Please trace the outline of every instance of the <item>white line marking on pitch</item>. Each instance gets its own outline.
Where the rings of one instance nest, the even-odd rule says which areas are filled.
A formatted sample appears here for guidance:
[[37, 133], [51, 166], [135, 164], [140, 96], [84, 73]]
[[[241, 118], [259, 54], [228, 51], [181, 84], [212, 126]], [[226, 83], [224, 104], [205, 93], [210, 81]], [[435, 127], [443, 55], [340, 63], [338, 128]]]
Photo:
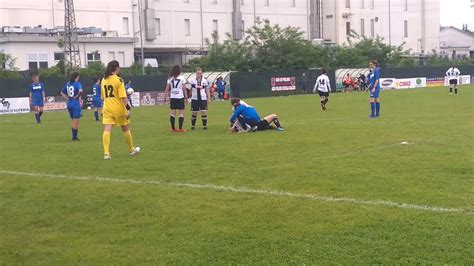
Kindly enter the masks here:
[[272, 190], [250, 189], [252, 188], [225, 186], [208, 184], [202, 184], [167, 182], [141, 180], [109, 178], [105, 177], [81, 176], [73, 176], [24, 172], [10, 171], [0, 170], [0, 173], [4, 174], [37, 177], [47, 177], [61, 179], [84, 180], [102, 181], [106, 182], [138, 184], [143, 185], [157, 185], [167, 187], [171, 187], [201, 189], [205, 189], [219, 191], [225, 191], [239, 193], [273, 196], [308, 199], [326, 202], [335, 202], [350, 203], [358, 205], [363, 205], [389, 207], [437, 212], [446, 212], [468, 214], [472, 214], [474, 213], [470, 210], [455, 208], [412, 204], [395, 202], [387, 200], [365, 200], [352, 198], [324, 196], [313, 194], [305, 194], [281, 191]]

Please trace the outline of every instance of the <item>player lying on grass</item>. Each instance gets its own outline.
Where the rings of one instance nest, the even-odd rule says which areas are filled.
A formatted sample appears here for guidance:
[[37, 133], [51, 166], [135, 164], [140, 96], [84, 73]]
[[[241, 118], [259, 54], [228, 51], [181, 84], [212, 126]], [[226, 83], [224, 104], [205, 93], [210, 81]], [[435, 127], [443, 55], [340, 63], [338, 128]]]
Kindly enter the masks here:
[[321, 75], [317, 78], [314, 88], [313, 92], [314, 94], [317, 90], [318, 91], [320, 98], [321, 106], [323, 110], [326, 110], [326, 105], [329, 100], [329, 94], [331, 90], [330, 83], [329, 79], [327, 75], [327, 70], [323, 68], [321, 71]]
[[128, 147], [129, 154], [133, 156], [140, 152], [140, 147], [133, 146], [133, 139], [129, 127], [130, 119], [129, 121], [130, 116], [129, 112], [130, 108], [128, 101], [124, 83], [122, 78], [119, 76], [120, 68], [118, 61], [114, 60], [109, 62], [106, 68], [104, 76], [101, 83], [103, 89], [101, 91], [102, 98], [104, 99], [103, 116], [104, 131], [103, 132], [103, 140], [104, 160], [108, 160], [111, 159], [110, 152], [110, 144], [111, 132], [114, 125], [121, 127]]
[[231, 117], [230, 116], [230, 121], [232, 124], [231, 132], [247, 132], [262, 131], [268, 129], [274, 129], [270, 125], [271, 123], [275, 124], [277, 131], [284, 131], [284, 129], [282, 128], [277, 115], [276, 114], [272, 114], [261, 119], [255, 108], [245, 104], [241, 104], [241, 100], [238, 98], [233, 98], [231, 101], [234, 111]]

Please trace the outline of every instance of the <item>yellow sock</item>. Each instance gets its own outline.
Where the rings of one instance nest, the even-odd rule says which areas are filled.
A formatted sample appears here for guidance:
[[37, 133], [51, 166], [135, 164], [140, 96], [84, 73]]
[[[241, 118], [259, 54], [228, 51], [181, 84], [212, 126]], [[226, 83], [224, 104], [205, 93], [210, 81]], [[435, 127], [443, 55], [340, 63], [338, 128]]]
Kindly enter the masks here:
[[103, 134], [103, 143], [104, 155], [110, 155], [109, 146], [110, 148], [110, 139], [111, 133], [108, 131], [104, 131]]
[[129, 152], [132, 152], [133, 150], [133, 142], [132, 135], [130, 131], [131, 130], [124, 132], [124, 136], [128, 146], [129, 150]]

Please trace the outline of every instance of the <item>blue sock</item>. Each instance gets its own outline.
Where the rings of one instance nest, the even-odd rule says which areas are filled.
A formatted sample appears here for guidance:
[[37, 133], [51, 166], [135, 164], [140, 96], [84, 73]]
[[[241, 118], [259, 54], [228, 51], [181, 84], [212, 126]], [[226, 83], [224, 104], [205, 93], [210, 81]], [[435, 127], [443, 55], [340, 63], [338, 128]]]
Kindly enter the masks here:
[[379, 116], [380, 112], [380, 102], [376, 102], [375, 104], [376, 112], [376, 116]]
[[371, 115], [374, 116], [375, 116], [375, 103], [373, 102], [370, 103], [371, 109]]
[[73, 139], [77, 139], [78, 131], [78, 129], [72, 129], [72, 137]]
[[96, 121], [99, 121], [99, 116], [98, 111], [95, 111], [94, 114]]
[[40, 122], [39, 114], [37, 113], [35, 113], [35, 118], [38, 123]]

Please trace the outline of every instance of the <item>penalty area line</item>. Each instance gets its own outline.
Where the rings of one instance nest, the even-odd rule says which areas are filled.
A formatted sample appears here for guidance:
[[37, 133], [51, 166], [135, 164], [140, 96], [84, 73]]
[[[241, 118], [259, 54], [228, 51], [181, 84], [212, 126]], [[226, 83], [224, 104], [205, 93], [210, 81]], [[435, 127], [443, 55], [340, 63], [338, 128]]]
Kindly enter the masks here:
[[390, 207], [402, 209], [408, 209], [433, 212], [452, 213], [469, 214], [473, 214], [473, 212], [465, 209], [413, 204], [396, 202], [387, 200], [366, 200], [353, 198], [326, 196], [314, 194], [306, 194], [281, 191], [228, 186], [208, 184], [182, 183], [174, 182], [165, 182], [149, 180], [123, 179], [94, 176], [74, 176], [25, 172], [0, 170], [0, 174], [36, 177], [46, 177], [58, 179], [80, 180], [93, 181], [98, 181], [114, 183], [122, 183], [144, 185], [155, 185], [165, 187], [186, 188], [206, 190], [222, 191], [245, 194], [252, 194], [269, 196], [306, 199], [324, 202], [333, 202], [348, 203], [358, 205], [385, 207]]

